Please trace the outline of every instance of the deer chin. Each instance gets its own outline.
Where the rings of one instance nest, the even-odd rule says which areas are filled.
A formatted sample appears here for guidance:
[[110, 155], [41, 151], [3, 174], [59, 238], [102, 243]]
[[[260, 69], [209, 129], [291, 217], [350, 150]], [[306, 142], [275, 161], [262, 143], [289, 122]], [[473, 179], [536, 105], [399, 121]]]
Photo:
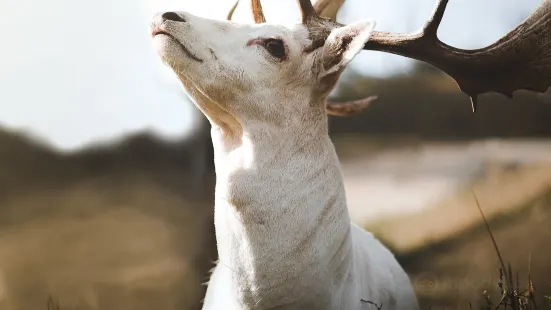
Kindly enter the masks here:
[[189, 59], [196, 62], [202, 63], [203, 59], [200, 58], [194, 53], [182, 42], [167, 32], [159, 30], [155, 30], [152, 34], [155, 46], [158, 52], [162, 58], [169, 62], [180, 62], [181, 59]]
[[182, 74], [175, 68], [173, 68], [182, 84], [187, 94], [192, 100], [195, 105], [207, 118], [212, 125], [221, 128], [226, 135], [234, 137], [241, 137], [243, 130], [241, 123], [236, 116], [225, 108], [225, 107], [209, 96], [188, 77]]

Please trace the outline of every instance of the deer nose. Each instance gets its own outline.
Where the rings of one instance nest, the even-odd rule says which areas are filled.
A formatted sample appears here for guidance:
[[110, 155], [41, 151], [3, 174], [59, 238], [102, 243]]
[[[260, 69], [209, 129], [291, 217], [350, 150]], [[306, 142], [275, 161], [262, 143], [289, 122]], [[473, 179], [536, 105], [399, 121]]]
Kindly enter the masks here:
[[179, 14], [175, 12], [166, 12], [161, 15], [161, 16], [163, 20], [168, 20], [178, 22], [186, 22], [186, 20]]

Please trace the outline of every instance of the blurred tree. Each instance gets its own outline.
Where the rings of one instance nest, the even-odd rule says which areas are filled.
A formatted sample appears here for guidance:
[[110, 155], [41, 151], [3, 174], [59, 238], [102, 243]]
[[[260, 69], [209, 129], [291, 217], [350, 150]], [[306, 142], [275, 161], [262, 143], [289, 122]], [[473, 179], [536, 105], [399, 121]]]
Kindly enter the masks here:
[[427, 63], [420, 61], [413, 61], [412, 64], [412, 69], [411, 71], [415, 74], [422, 74], [426, 73], [431, 74], [446, 74], [439, 69]]

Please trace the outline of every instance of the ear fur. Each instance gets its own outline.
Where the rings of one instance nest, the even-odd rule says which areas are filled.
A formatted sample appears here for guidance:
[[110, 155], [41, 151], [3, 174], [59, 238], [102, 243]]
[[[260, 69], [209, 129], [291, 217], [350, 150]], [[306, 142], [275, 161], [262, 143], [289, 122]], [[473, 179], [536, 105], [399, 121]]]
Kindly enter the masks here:
[[320, 62], [320, 78], [342, 71], [349, 63], [363, 48], [363, 47], [370, 37], [376, 24], [374, 20], [362, 20], [349, 25], [334, 29], [328, 37], [322, 49]]

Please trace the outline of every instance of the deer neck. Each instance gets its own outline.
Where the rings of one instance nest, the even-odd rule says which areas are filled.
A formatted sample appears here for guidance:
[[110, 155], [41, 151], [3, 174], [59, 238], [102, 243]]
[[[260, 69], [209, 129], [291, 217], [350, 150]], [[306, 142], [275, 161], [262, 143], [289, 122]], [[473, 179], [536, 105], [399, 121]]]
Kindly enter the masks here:
[[[323, 121], [313, 122], [311, 127], [303, 125], [278, 127], [258, 125], [244, 126], [243, 135], [237, 138], [228, 138], [215, 126], [212, 130], [216, 170], [215, 223], [219, 257], [219, 268], [227, 268], [231, 270], [233, 284], [238, 287], [240, 302], [253, 304], [260, 309], [284, 303], [303, 302], [310, 298], [317, 298], [317, 302], [324, 302], [323, 296], [329, 288], [326, 283], [343, 281], [343, 268], [347, 268], [350, 248], [350, 222], [338, 159], [333, 145], [328, 135], [326, 115], [322, 110]], [[320, 292], [319, 295], [299, 296], [300, 292]]]

